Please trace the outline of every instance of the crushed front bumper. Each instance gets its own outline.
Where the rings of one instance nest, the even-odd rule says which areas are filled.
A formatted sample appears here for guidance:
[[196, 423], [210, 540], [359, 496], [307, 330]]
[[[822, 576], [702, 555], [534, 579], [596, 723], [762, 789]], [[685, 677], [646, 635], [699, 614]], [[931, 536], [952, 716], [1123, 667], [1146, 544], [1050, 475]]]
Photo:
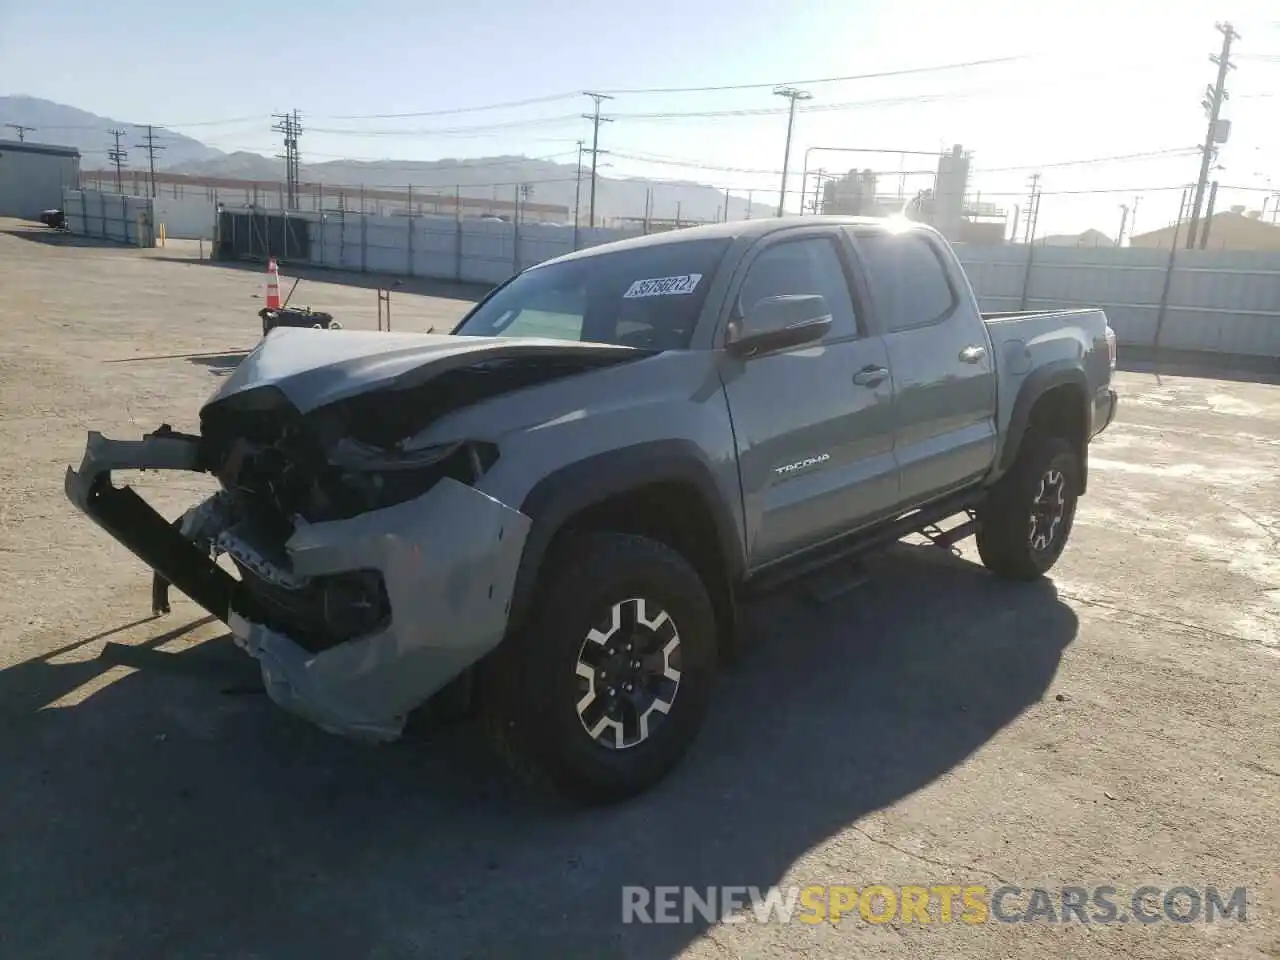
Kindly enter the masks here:
[[344, 520], [299, 525], [284, 546], [290, 569], [278, 571], [286, 581], [372, 570], [383, 578], [391, 617], [375, 632], [314, 652], [284, 631], [265, 625], [268, 617], [245, 585], [217, 564], [206, 543], [216, 533], [217, 513], [200, 504], [179, 524], [170, 524], [130, 488], [112, 486], [110, 474], [115, 469], [201, 470], [198, 438], [162, 429], [137, 441], [115, 441], [91, 432], [80, 468], [67, 470], [65, 489], [71, 502], [166, 580], [229, 625], [236, 642], [259, 661], [267, 691], [278, 704], [337, 734], [386, 741], [400, 736], [408, 713], [493, 648], [503, 637], [518, 564], [530, 526], [528, 517], [467, 485], [445, 477], [416, 499]]

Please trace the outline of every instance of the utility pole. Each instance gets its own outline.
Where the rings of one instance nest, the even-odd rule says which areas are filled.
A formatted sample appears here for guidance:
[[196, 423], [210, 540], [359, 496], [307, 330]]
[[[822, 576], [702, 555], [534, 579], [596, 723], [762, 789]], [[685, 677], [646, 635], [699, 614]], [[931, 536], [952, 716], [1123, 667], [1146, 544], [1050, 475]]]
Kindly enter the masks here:
[[577, 143], [578, 152], [575, 191], [574, 218], [575, 233], [580, 221], [581, 179], [582, 179], [582, 160], [584, 149], [584, 142], [580, 139]]
[[774, 89], [773, 93], [789, 100], [787, 133], [784, 151], [784, 160], [778, 206], [776, 215], [781, 218], [784, 214], [784, 208], [787, 185], [787, 179], [796, 105], [797, 100], [808, 100], [813, 96], [808, 92], [793, 87], [781, 86]]
[[114, 147], [108, 151], [108, 157], [115, 167], [117, 192], [123, 194], [121, 168], [126, 164], [127, 152], [121, 148], [120, 142], [122, 137], [126, 135], [126, 131], [122, 129], [113, 129], [108, 131], [114, 139]]
[[273, 115], [277, 122], [272, 126], [272, 130], [283, 135], [285, 150], [284, 154], [278, 154], [277, 158], [285, 161], [286, 171], [287, 209], [297, 209], [298, 203], [300, 178], [299, 171], [298, 138], [301, 132], [300, 115], [296, 109], [290, 113]]
[[1219, 182], [1215, 180], [1211, 183], [1210, 187], [1205, 215], [1200, 234], [1199, 249], [1206, 249], [1215, 208]]
[[1131, 210], [1129, 225], [1129, 235], [1131, 239], [1136, 233], [1137, 213], [1141, 196], [1135, 196]]
[[1121, 204], [1122, 215], [1116, 241], [1116, 248], [1121, 247], [1123, 243], [1125, 229], [1130, 208], [1128, 204]]
[[147, 132], [144, 143], [135, 146], [146, 150], [148, 155], [150, 176], [150, 189], [152, 198], [156, 196], [155, 165], [156, 153], [165, 149], [165, 146], [157, 144], [153, 126], [149, 124], [144, 126]]
[[1240, 39], [1230, 22], [1215, 24], [1216, 29], [1224, 36], [1220, 53], [1210, 56], [1210, 61], [1219, 66], [1215, 85], [1206, 89], [1206, 94], [1202, 104], [1208, 116], [1208, 129], [1202, 151], [1201, 165], [1190, 216], [1186, 245], [1188, 249], [1193, 249], [1196, 241], [1198, 225], [1208, 179], [1211, 162], [1216, 151], [1215, 144], [1226, 141], [1225, 133], [1220, 132], [1219, 121], [1221, 106], [1228, 97], [1225, 85], [1228, 71], [1236, 67], [1229, 60], [1233, 40]]
[[534, 195], [534, 186], [530, 183], [521, 183], [519, 189], [519, 196], [522, 202], [519, 206], [517, 212], [517, 221], [523, 215], [524, 207]]
[[746, 215], [746, 219], [752, 219], [752, 214], [753, 190], [749, 190], [747, 194]]
[[1033, 173], [1029, 181], [1030, 191], [1026, 213], [1024, 239], [1024, 243], [1032, 243], [1034, 236], [1036, 215], [1038, 211], [1040, 191], [1039, 187], [1040, 173]]
[[592, 120], [593, 124], [591, 175], [589, 211], [589, 227], [595, 228], [595, 210], [598, 156], [600, 152], [598, 144], [600, 123], [605, 122], [612, 122], [611, 118], [601, 116], [601, 104], [604, 99], [614, 99], [606, 94], [585, 91], [583, 94], [594, 99], [594, 110], [592, 114], [581, 115], [586, 119]]
[[16, 131], [19, 143], [25, 142], [25, 134], [28, 132], [35, 132], [38, 128], [12, 123], [6, 123], [5, 126]]

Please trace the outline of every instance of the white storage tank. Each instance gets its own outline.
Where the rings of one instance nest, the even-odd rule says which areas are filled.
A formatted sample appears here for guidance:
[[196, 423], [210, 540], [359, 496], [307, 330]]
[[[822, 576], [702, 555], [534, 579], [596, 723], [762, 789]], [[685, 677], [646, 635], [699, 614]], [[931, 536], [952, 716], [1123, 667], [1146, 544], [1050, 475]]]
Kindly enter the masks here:
[[38, 143], [0, 140], [0, 216], [36, 220], [43, 210], [62, 207], [64, 188], [78, 189], [80, 154], [76, 148]]

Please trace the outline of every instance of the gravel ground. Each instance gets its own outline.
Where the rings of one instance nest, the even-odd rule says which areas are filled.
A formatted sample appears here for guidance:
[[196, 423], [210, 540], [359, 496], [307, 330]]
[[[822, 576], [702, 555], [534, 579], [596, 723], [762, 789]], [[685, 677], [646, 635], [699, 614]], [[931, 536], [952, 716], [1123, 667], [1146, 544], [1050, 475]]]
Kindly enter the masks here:
[[[725, 674], [708, 726], [685, 765], [657, 791], [621, 808], [580, 812], [544, 806], [511, 785], [466, 723], [396, 746], [373, 748], [337, 740], [274, 708], [222, 627], [176, 594], [173, 614], [149, 620], [149, 572], [65, 502], [61, 475], [82, 453], [86, 428], [128, 438], [164, 422], [190, 430], [200, 403], [258, 336], [261, 273], [194, 262], [184, 244], [147, 252], [53, 239], [44, 230], [0, 222], [0, 698], [0, 937], [14, 957], [987, 957], [1280, 958], [1280, 492], [1280, 387], [1229, 379], [1122, 372], [1122, 416], [1095, 445], [1090, 486], [1067, 553], [1049, 581], [1017, 588], [995, 582], [970, 560], [907, 544], [867, 563], [868, 585], [819, 606], [789, 595], [748, 611], [752, 642], [744, 661]], [[1249, 887], [1247, 923], [866, 923], [854, 913], [840, 923], [621, 924], [623, 885], [872, 885], [1094, 886]], [[397, 330], [443, 326], [467, 309], [469, 292], [417, 283], [393, 295]], [[295, 299], [332, 311], [349, 327], [375, 327], [376, 300], [368, 278], [345, 278], [360, 286], [307, 280]], [[150, 475], [129, 479], [169, 516], [209, 489], [200, 479]]]

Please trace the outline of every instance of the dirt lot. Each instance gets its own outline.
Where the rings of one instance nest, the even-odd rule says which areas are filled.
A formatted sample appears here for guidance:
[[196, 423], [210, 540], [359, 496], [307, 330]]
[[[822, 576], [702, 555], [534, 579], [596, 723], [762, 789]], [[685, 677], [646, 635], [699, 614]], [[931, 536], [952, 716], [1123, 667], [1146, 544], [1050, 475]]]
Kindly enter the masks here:
[[[126, 438], [164, 422], [192, 429], [199, 403], [257, 339], [260, 273], [191, 262], [186, 253], [60, 244], [0, 222], [0, 937], [11, 957], [556, 957], [1280, 957], [1280, 490], [1280, 387], [1244, 381], [1122, 373], [1122, 418], [1095, 446], [1091, 487], [1069, 549], [1051, 582], [1018, 589], [992, 581], [976, 564], [906, 545], [870, 564], [870, 584], [820, 608], [788, 596], [748, 612], [755, 644], [725, 679], [707, 729], [686, 764], [656, 792], [620, 809], [580, 812], [545, 807], [512, 786], [465, 723], [411, 743], [376, 749], [340, 741], [278, 711], [260, 692], [255, 669], [197, 607], [178, 597], [171, 616], [150, 621], [148, 572], [64, 501], [62, 471], [81, 456], [86, 428]], [[879, 884], [1033, 886], [1249, 888], [1247, 923], [920, 923], [754, 924], [621, 925], [622, 885]], [[297, 299], [337, 313], [348, 327], [375, 327], [373, 289], [314, 282], [301, 286]], [[396, 329], [443, 325], [467, 309], [467, 291], [438, 290], [435, 296], [395, 293]], [[144, 476], [134, 484], [172, 516], [208, 488], [197, 479]]]

